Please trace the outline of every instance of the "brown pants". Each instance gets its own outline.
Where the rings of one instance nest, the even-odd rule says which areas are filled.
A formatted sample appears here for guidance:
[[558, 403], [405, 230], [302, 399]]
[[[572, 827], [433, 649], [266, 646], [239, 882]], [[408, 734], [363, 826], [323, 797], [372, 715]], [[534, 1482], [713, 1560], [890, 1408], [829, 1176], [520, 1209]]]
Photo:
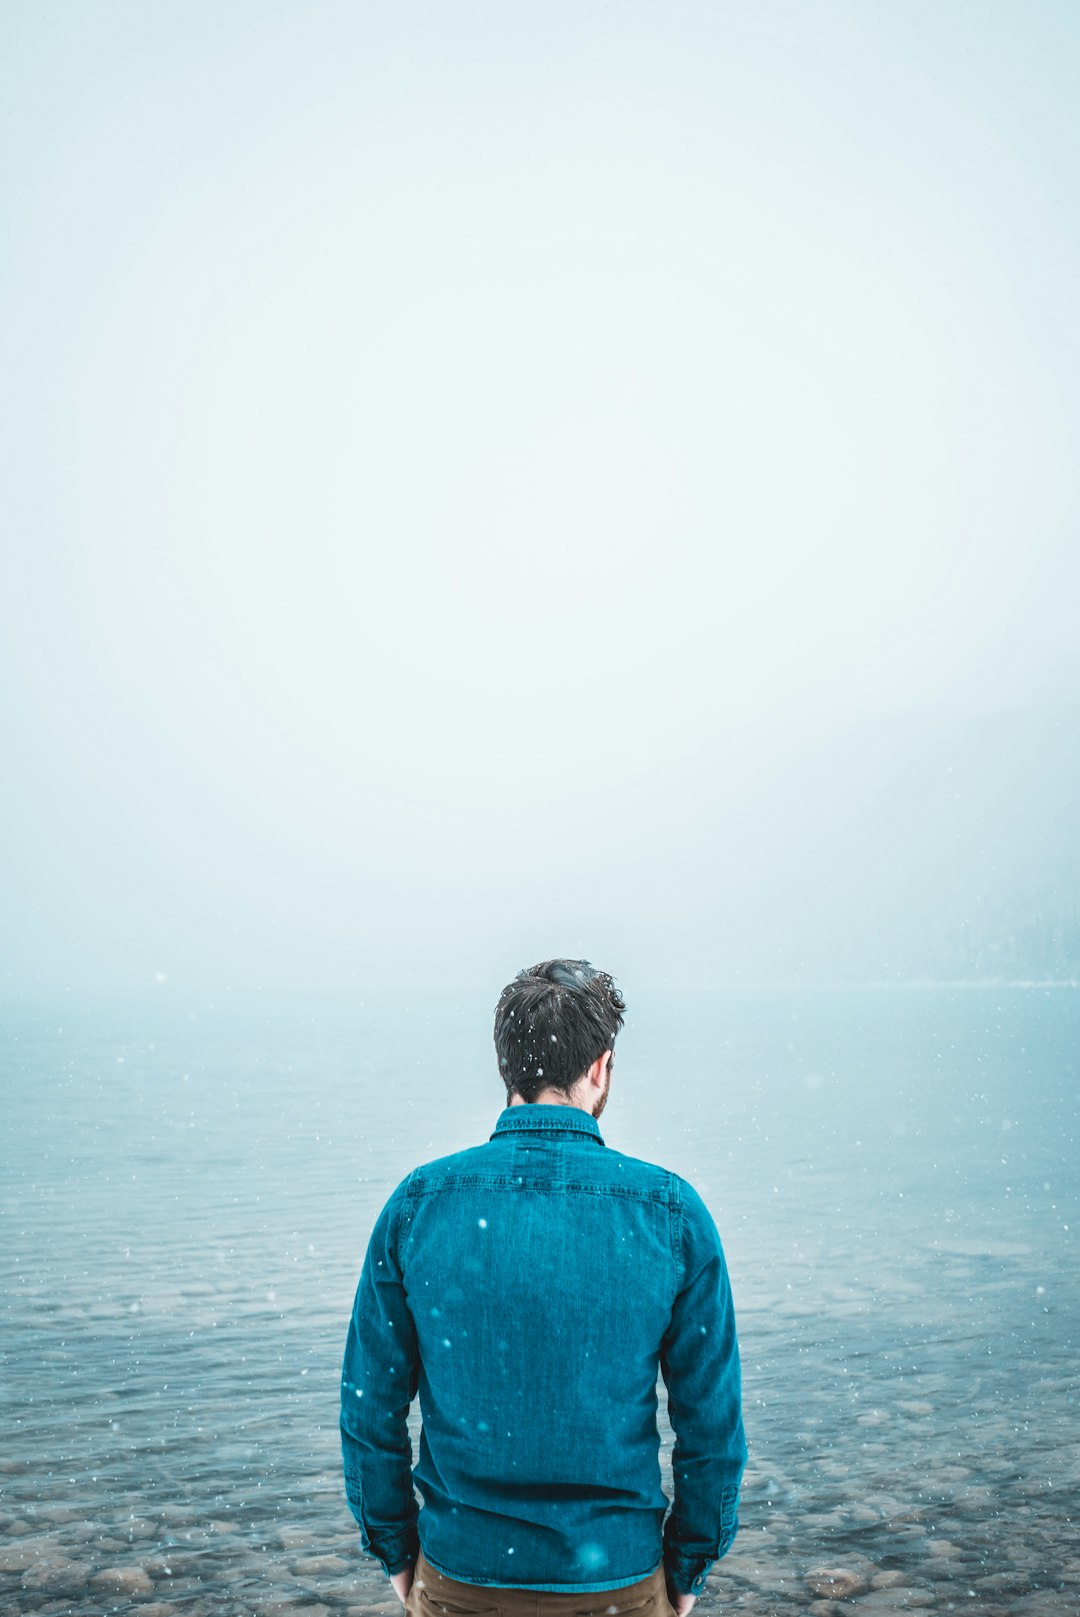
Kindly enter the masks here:
[[663, 1565], [642, 1581], [613, 1590], [566, 1593], [531, 1589], [472, 1585], [454, 1580], [432, 1568], [420, 1552], [406, 1608], [407, 1617], [675, 1617], [667, 1595]]

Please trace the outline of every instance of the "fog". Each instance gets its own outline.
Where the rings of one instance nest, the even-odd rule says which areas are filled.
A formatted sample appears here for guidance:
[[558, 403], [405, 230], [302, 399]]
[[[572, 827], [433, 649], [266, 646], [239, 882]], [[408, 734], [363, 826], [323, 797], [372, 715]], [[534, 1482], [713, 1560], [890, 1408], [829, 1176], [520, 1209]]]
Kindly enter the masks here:
[[1080, 978], [1078, 523], [1079, 16], [1065, 5], [141, 5], [7, 6], [3, 16], [4, 574], [0, 610], [3, 897], [0, 991], [490, 984], [545, 954], [581, 951], [631, 980], [685, 984]]

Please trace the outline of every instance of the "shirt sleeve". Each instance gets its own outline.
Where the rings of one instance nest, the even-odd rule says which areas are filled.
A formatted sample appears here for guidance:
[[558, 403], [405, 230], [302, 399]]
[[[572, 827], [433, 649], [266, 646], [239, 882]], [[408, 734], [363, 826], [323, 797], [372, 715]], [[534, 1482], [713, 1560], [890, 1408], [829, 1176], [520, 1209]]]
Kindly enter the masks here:
[[680, 1285], [661, 1351], [661, 1371], [667, 1388], [669, 1417], [675, 1436], [673, 1455], [674, 1500], [664, 1528], [664, 1561], [668, 1579], [676, 1592], [698, 1594], [704, 1586], [708, 1568], [729, 1549], [736, 1535], [739, 1486], [747, 1455], [741, 1411], [741, 1378], [734, 1310], [726, 1265], [716, 1225], [696, 1190], [681, 1181]]
[[359, 1524], [361, 1549], [378, 1559], [388, 1575], [401, 1571], [416, 1560], [419, 1547], [417, 1528], [418, 1509], [412, 1481], [412, 1446], [407, 1427], [408, 1411], [417, 1391], [419, 1360], [414, 1322], [408, 1307], [398, 1251], [406, 1201], [404, 1180], [391, 1197], [376, 1221], [363, 1265], [347, 1335], [342, 1374], [340, 1425], [346, 1493], [351, 1511]]

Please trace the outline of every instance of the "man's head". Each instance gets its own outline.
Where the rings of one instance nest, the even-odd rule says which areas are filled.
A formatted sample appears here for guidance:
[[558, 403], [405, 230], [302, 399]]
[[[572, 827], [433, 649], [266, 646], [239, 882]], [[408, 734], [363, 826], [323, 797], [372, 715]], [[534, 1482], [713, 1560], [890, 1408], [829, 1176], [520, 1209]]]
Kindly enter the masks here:
[[502, 991], [495, 1012], [494, 1037], [499, 1066], [509, 1098], [516, 1096], [531, 1103], [547, 1090], [570, 1099], [570, 1091], [602, 1058], [606, 1058], [603, 1091], [590, 1109], [597, 1116], [605, 1104], [614, 1040], [623, 1023], [624, 1001], [612, 977], [581, 960], [554, 959], [525, 969]]

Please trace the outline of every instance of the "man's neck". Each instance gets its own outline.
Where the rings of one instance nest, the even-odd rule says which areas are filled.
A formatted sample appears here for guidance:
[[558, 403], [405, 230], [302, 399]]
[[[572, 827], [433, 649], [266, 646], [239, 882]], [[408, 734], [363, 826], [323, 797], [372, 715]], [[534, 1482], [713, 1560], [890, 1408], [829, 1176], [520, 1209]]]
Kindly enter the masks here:
[[589, 1111], [588, 1106], [573, 1096], [562, 1091], [551, 1089], [545, 1089], [536, 1096], [533, 1101], [529, 1102], [516, 1092], [509, 1098], [508, 1105], [513, 1106], [535, 1104], [553, 1105]]

